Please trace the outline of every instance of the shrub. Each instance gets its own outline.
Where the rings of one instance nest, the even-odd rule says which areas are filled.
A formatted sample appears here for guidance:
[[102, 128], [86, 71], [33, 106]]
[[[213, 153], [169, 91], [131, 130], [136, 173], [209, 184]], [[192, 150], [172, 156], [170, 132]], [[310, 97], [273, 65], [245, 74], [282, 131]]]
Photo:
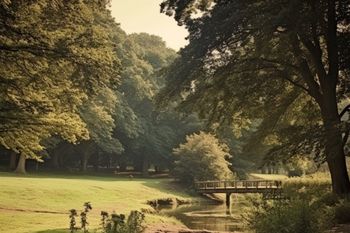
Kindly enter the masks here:
[[70, 213], [69, 217], [70, 221], [70, 225], [69, 223], [70, 227], [69, 228], [71, 233], [75, 232], [77, 230], [76, 223], [76, 218], [78, 215], [76, 210], [74, 209], [72, 209], [69, 211]]
[[296, 200], [288, 202], [278, 202], [270, 206], [266, 205], [255, 212], [253, 212], [253, 216], [250, 220], [250, 226], [258, 233], [269, 233], [273, 232], [286, 233], [321, 233], [333, 224], [333, 213], [330, 208], [316, 208], [306, 201], [302, 200]]
[[192, 184], [195, 180], [206, 180], [227, 179], [232, 177], [232, 173], [228, 167], [230, 164], [227, 160], [230, 156], [228, 152], [229, 151], [227, 145], [220, 143], [218, 139], [214, 135], [202, 132], [198, 134], [193, 134], [186, 137], [186, 143], [178, 145], [180, 146], [174, 149], [173, 153], [176, 158], [175, 161], [174, 175], [184, 183]]
[[337, 196], [331, 193], [331, 187], [330, 180], [326, 177], [304, 177], [302, 178], [295, 178], [284, 180], [283, 185], [283, 193], [290, 199], [283, 201], [251, 201], [253, 208], [248, 216], [248, 224], [258, 233], [268, 233], [272, 232], [287, 233], [319, 233], [323, 232], [331, 227], [336, 223], [336, 219], [344, 215], [344, 218], [347, 218], [345, 212], [350, 213], [349, 209], [339, 206], [342, 204]]
[[114, 213], [109, 216], [108, 212], [102, 211], [101, 214], [101, 224], [103, 233], [141, 233], [143, 232], [145, 228], [143, 225], [144, 219], [145, 217], [143, 213], [136, 211], [131, 211], [130, 215], [128, 217], [127, 221], [125, 221], [125, 215], [121, 214], [118, 214]]
[[143, 213], [136, 211], [131, 211], [131, 212], [128, 218], [127, 223], [128, 232], [131, 233], [139, 233], [143, 232], [145, 228], [144, 228], [143, 224], [144, 218], [145, 217]]
[[[145, 228], [143, 224], [145, 218], [144, 214], [138, 211], [131, 211], [126, 221], [124, 220], [126, 219], [125, 215], [121, 214], [112, 213], [110, 216], [108, 212], [101, 211], [101, 227], [103, 233], [142, 233]], [[87, 215], [92, 208], [90, 202], [86, 202], [84, 205], [84, 210], [80, 213], [81, 219], [81, 228], [76, 227], [76, 217], [78, 217], [78, 213], [75, 209], [71, 209], [69, 217], [70, 219], [70, 232], [73, 233], [80, 229], [87, 233], [88, 231], [87, 227], [88, 223], [87, 219]]]
[[345, 201], [340, 203], [335, 207], [335, 218], [337, 222], [337, 223], [342, 224], [350, 223], [350, 203], [349, 201]]
[[88, 232], [87, 227], [89, 224], [87, 220], [87, 215], [90, 210], [92, 210], [92, 206], [91, 206], [90, 202], [85, 202], [84, 205], [84, 210], [82, 211], [80, 215], [81, 217], [81, 230], [82, 228], [84, 233]]
[[288, 173], [288, 177], [301, 177], [303, 175], [303, 171], [300, 169], [296, 169], [292, 170], [289, 170]]
[[[85, 202], [83, 206], [84, 206], [84, 210], [80, 212], [81, 224], [81, 229], [82, 229], [84, 233], [87, 233], [88, 231], [87, 227], [88, 225], [87, 216], [88, 212], [92, 209], [90, 202]], [[69, 217], [70, 221], [70, 226], [69, 228], [71, 233], [75, 232], [79, 229], [76, 225], [76, 217], [78, 217], [78, 213], [77, 210], [73, 209], [72, 209], [69, 211], [70, 213]]]

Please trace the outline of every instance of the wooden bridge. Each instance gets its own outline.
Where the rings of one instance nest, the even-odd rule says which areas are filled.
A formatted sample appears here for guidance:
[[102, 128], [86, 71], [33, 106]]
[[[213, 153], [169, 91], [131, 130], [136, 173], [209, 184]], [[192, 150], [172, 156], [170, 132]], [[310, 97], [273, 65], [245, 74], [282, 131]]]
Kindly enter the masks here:
[[263, 197], [267, 199], [280, 199], [282, 196], [282, 182], [275, 180], [250, 180], [230, 181], [227, 180], [223, 181], [201, 181], [195, 182], [195, 188], [198, 193], [206, 194], [219, 193], [226, 193], [226, 205], [230, 207], [230, 195], [233, 193], [259, 193], [263, 194]]

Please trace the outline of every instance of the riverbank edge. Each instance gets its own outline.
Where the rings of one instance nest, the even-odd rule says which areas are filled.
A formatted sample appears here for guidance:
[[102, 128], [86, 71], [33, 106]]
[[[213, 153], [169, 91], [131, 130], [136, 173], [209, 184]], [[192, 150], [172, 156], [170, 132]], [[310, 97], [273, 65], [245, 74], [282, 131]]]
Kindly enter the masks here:
[[198, 230], [190, 229], [186, 227], [176, 226], [178, 225], [162, 224], [155, 224], [147, 227], [144, 233], [235, 233], [233, 232], [212, 231], [209, 231], [204, 229], [202, 230]]
[[[146, 204], [148, 204], [152, 209], [144, 209], [140, 210], [144, 213], [149, 214], [156, 216], [158, 215], [157, 206], [175, 205], [179, 206], [184, 205], [189, 205], [198, 203], [203, 202], [211, 202], [215, 204], [220, 205], [224, 203], [224, 199], [214, 194], [202, 194], [192, 198], [187, 199], [171, 198], [160, 198], [152, 200], [148, 200]], [[181, 222], [179, 220], [178, 224], [161, 223], [151, 224], [147, 224], [146, 228], [145, 233], [231, 233], [233, 232], [211, 231], [203, 229], [191, 229], [187, 227]], [[163, 217], [171, 219], [171, 217], [165, 216], [161, 216]]]

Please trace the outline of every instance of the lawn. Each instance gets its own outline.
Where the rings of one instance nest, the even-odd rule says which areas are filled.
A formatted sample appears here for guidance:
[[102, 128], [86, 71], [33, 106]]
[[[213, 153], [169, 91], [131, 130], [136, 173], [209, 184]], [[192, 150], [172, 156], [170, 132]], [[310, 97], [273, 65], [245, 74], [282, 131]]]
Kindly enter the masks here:
[[[99, 215], [101, 210], [126, 214], [132, 210], [139, 210], [142, 208], [149, 208], [145, 201], [158, 198], [173, 197], [184, 199], [192, 198], [184, 193], [167, 179], [145, 179], [89, 176], [35, 175], [18, 176], [11, 173], [0, 173], [0, 232], [17, 233], [55, 233], [68, 232], [61, 229], [68, 229], [68, 210], [73, 208], [81, 210], [84, 202], [88, 201], [92, 203], [93, 209], [89, 216], [90, 228], [97, 228], [99, 223]], [[154, 215], [147, 215], [146, 219], [148, 223], [156, 221], [164, 221], [176, 223], [176, 220]]]

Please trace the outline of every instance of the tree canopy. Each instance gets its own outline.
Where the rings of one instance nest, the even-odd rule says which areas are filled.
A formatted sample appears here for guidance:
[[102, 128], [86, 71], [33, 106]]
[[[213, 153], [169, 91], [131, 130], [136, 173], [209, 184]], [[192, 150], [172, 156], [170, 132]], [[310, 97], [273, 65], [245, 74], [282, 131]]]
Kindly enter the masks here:
[[173, 149], [173, 154], [175, 157], [175, 162], [174, 175], [185, 183], [192, 184], [196, 181], [205, 180], [220, 180], [232, 178], [233, 174], [229, 168], [230, 164], [227, 160], [231, 157], [229, 153], [229, 149], [227, 145], [219, 142], [219, 141], [214, 135], [202, 132], [197, 133], [199, 134], [193, 134], [186, 137], [186, 142]]
[[[349, 9], [347, 1], [298, 1], [275, 1], [261, 0], [257, 1], [211, 0], [192, 1], [184, 0], [166, 0], [161, 5], [161, 11], [169, 15], [173, 15], [180, 25], [185, 25], [189, 32], [190, 44], [180, 52], [181, 56], [168, 71], [169, 82], [160, 98], [173, 97], [181, 100], [183, 109], [191, 108], [200, 111], [203, 117], [209, 118], [214, 122], [234, 124], [240, 128], [247, 129], [257, 120], [264, 123], [271, 122], [274, 130], [276, 125], [291, 129], [295, 132], [305, 132], [302, 137], [289, 143], [277, 143], [277, 145], [294, 145], [294, 148], [315, 148], [315, 143], [321, 144], [319, 152], [324, 152], [331, 173], [334, 191], [339, 194], [350, 192], [350, 185], [345, 164], [344, 144], [348, 137], [342, 137], [342, 133], [347, 132], [349, 128], [341, 121], [342, 115], [337, 107], [348, 97], [349, 53]], [[269, 117], [271, 111], [276, 117], [270, 121], [263, 121]], [[301, 109], [305, 109], [305, 114], [299, 114]], [[312, 132], [312, 128], [320, 130]]]
[[79, 114], [79, 108], [83, 102], [97, 94], [98, 88], [117, 85], [120, 64], [115, 52], [115, 46], [111, 38], [111, 30], [116, 24], [107, 9], [108, 1], [50, 1], [34, 0], [32, 1], [1, 1], [0, 6], [1, 29], [0, 46], [0, 58], [2, 65], [0, 69], [0, 103], [0, 141], [2, 145], [28, 158], [38, 158], [38, 152], [43, 149], [42, 140], [51, 136], [59, 135], [63, 139], [74, 143], [81, 139], [87, 139], [89, 134], [86, 124]]

